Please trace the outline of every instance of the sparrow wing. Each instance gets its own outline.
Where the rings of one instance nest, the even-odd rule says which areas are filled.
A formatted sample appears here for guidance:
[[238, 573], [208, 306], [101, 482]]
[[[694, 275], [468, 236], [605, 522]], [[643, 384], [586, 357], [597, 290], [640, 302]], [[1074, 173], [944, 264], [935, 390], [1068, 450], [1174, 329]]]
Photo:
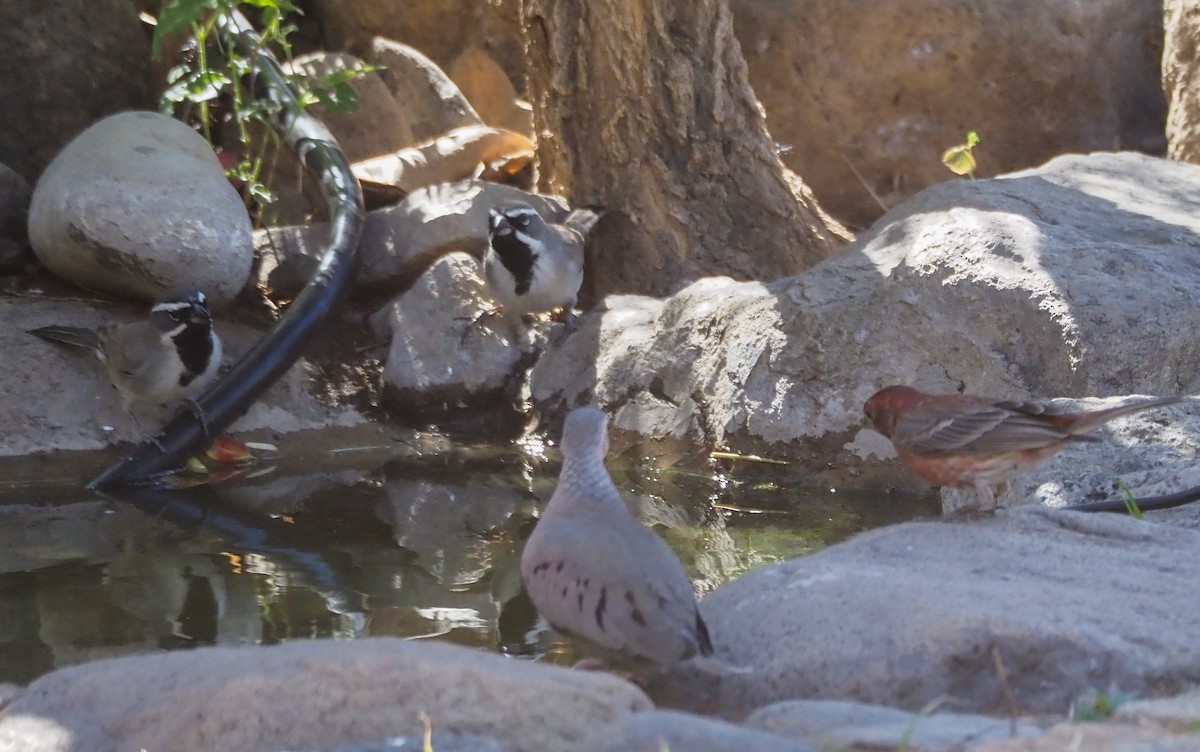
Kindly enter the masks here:
[[1044, 417], [998, 404], [980, 404], [971, 406], [940, 407], [935, 405], [927, 405], [912, 411], [899, 422], [892, 439], [915, 453], [930, 455], [962, 453], [1004, 453], [1044, 448], [1064, 441], [1079, 440], [1095, 440], [1069, 434], [1056, 427]]
[[103, 328], [97, 333], [114, 382], [124, 394], [143, 395], [151, 399], [157, 399], [159, 394], [178, 385], [165, 383], [165, 371], [171, 362], [166, 353], [159, 331], [147, 322], [135, 322]]

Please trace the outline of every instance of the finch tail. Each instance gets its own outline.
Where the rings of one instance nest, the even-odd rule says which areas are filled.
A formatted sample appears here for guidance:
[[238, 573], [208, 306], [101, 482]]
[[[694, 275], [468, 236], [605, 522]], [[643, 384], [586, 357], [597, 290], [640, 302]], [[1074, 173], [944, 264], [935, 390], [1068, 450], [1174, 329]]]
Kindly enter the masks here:
[[1106, 409], [1063, 416], [1057, 422], [1062, 430], [1072, 434], [1080, 434], [1087, 433], [1118, 417], [1194, 399], [1192, 396], [1172, 396], [1155, 398]]
[[28, 333], [50, 342], [99, 351], [99, 340], [96, 330], [74, 327], [53, 325], [28, 331]]

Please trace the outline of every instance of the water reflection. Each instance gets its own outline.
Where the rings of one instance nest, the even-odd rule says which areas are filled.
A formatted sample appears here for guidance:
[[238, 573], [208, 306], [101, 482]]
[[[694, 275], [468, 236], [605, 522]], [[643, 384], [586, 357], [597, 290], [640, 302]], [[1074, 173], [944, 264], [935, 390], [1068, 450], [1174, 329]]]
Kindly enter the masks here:
[[[145, 490], [106, 499], [65, 488], [55, 500], [32, 502], [17, 489], [0, 502], [0, 680], [24, 683], [52, 669], [101, 657], [212, 645], [266, 644], [296, 639], [382, 635], [443, 639], [512, 654], [570, 659], [554, 636], [542, 627], [521, 588], [518, 564], [522, 544], [553, 488], [558, 466], [514, 449], [480, 461], [398, 462], [355, 470], [285, 476], [267, 475], [226, 488], [205, 487], [167, 493]], [[635, 513], [659, 530], [680, 555], [702, 593], [748, 569], [809, 552], [863, 529], [936, 511], [927, 501], [780, 489], [777, 485], [704, 473], [652, 471], [620, 465], [613, 474]]]

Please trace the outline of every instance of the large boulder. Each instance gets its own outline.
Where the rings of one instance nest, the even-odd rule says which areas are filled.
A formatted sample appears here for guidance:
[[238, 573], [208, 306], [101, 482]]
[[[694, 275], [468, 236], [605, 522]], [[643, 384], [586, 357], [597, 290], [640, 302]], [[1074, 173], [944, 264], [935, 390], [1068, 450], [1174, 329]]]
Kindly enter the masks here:
[[[847, 250], [801, 275], [769, 284], [703, 279], [664, 301], [616, 297], [586, 318], [578, 332], [536, 364], [531, 376], [532, 397], [548, 414], [561, 415], [571, 406], [589, 398], [615, 413], [614, 426], [654, 440], [668, 438], [792, 459], [802, 472], [844, 481], [849, 467], [855, 484], [912, 478], [899, 464], [881, 465], [877, 460], [894, 456], [887, 441], [863, 428], [862, 405], [883, 384], [906, 383], [935, 392], [965, 391], [999, 398], [1188, 393], [1196, 391], [1200, 357], [1194, 338], [1200, 319], [1200, 167], [1129, 153], [1061, 157], [1037, 169], [990, 180], [957, 180], [930, 188], [889, 213]], [[1186, 431], [1177, 445], [1187, 451]]]
[[70, 0], [48, 3], [37, 0], [7, 0], [0, 4], [0, 69], [6, 73], [0, 78], [0, 160], [32, 183], [61, 148], [95, 121], [114, 112], [152, 107], [150, 41], [131, 3], [124, 0]]
[[771, 134], [786, 148], [782, 159], [810, 185], [826, 211], [856, 227], [868, 227], [875, 218], [907, 197], [950, 175], [938, 159], [945, 149], [963, 142], [967, 131], [976, 129], [983, 140], [977, 151], [980, 174], [988, 176], [1036, 165], [1057, 154], [1119, 148], [1162, 153], [1165, 107], [1159, 78], [1162, 32], [1161, 3], [1156, 0], [1028, 0], [1000, 3], [985, 0], [935, 0], [847, 2], [836, 0], [735, 0], [731, 4], [754, 90], [764, 106]]
[[33, 261], [33, 255], [28, 243], [27, 220], [31, 191], [29, 184], [16, 173], [4, 165], [0, 163], [0, 272], [9, 272], [17, 270], [26, 263]]
[[377, 741], [393, 736], [422, 734], [422, 713], [438, 731], [493, 735], [509, 752], [565, 752], [594, 728], [652, 706], [634, 685], [607, 675], [539, 665], [449, 645], [388, 639], [350, 641], [305, 641], [266, 648], [218, 648], [109, 660], [63, 669], [37, 680], [0, 711], [0, 748], [36, 752], [155, 750], [160, 752], [307, 749]]
[[1200, 651], [1192, 626], [1200, 616], [1200, 601], [1192, 597], [1192, 584], [1200, 574], [1200, 533], [1125, 517], [1028, 508], [970, 520], [910, 523], [876, 530], [809, 556], [752, 571], [712, 592], [699, 604], [721, 659], [742, 669], [721, 675], [717, 682], [685, 666], [650, 688], [652, 696], [674, 693], [677, 701], [735, 717], [775, 701], [798, 698], [844, 699], [888, 705], [914, 711], [939, 698], [953, 697], [956, 710], [1005, 715], [1014, 708], [1064, 715], [1074, 700], [1090, 688], [1115, 687], [1139, 697], [1175, 694], [1200, 682]]
[[518, 6], [511, 3], [480, 3], [475, 0], [427, 0], [423, 2], [408, 2], [401, 5], [361, 0], [316, 0], [313, 11], [321, 24], [327, 46], [364, 54], [378, 35], [414, 46], [445, 71], [462, 51], [472, 46], [482, 48], [498, 60], [511, 80], [523, 82], [525, 69]]
[[241, 290], [249, 276], [253, 255], [250, 219], [238, 193], [230, 185], [209, 144], [191, 128], [167, 116], [151, 112], [127, 112], [105, 118], [72, 141], [46, 169], [34, 190], [29, 213], [29, 238], [39, 260], [54, 273], [81, 286], [151, 301], [168, 288], [185, 285], [203, 290], [216, 305], [228, 302]]

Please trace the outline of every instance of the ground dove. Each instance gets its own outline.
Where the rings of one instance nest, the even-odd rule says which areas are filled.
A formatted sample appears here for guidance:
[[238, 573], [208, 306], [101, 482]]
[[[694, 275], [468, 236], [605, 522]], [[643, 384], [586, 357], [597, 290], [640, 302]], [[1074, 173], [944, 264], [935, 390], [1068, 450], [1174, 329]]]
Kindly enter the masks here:
[[583, 654], [612, 663], [669, 666], [696, 655], [711, 656], [712, 647], [706, 625], [700, 617], [691, 583], [678, 559], [660, 537], [639, 523], [626, 506], [603, 464], [608, 447], [606, 414], [589, 406], [575, 409], [566, 418], [561, 445], [564, 460], [557, 487], [524, 549], [520, 567], [526, 588], [537, 609], [555, 629], [571, 638]]

